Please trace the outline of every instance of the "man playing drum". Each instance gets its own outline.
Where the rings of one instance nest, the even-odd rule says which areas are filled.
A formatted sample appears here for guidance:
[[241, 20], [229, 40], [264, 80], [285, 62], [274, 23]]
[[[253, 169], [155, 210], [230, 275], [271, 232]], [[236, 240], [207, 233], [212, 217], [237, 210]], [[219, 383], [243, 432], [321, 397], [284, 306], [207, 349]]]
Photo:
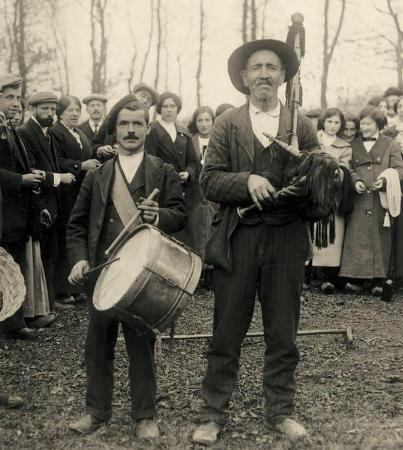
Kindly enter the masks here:
[[[214, 285], [215, 303], [213, 337], [208, 352], [208, 368], [202, 387], [203, 400], [202, 423], [195, 431], [192, 441], [204, 444], [214, 443], [227, 420], [230, 399], [237, 380], [241, 345], [252, 319], [256, 292], [261, 303], [266, 347], [263, 380], [265, 404], [265, 419], [271, 426], [284, 433], [293, 441], [307, 436], [305, 428], [293, 419], [294, 401], [296, 387], [295, 372], [299, 357], [296, 340], [300, 306], [300, 295], [309, 248], [308, 226], [296, 209], [277, 199], [277, 193], [283, 186], [291, 156], [265, 136], [264, 132], [289, 142], [291, 126], [291, 113], [278, 99], [278, 88], [295, 75], [299, 64], [294, 49], [282, 42], [268, 39], [249, 42], [233, 52], [228, 62], [228, 71], [235, 89], [251, 97], [247, 104], [224, 113], [214, 124], [201, 177], [201, 185], [207, 199], [220, 205], [212, 236], [207, 248], [206, 261], [214, 266]], [[319, 147], [317, 138], [309, 119], [299, 113], [297, 130], [300, 150], [308, 150]], [[256, 210], [246, 218], [238, 217], [237, 206], [249, 206], [253, 200]]]
[[[105, 251], [124, 228], [128, 211], [133, 215], [140, 209], [142, 221], [157, 226], [164, 232], [170, 234], [184, 227], [187, 217], [179, 180], [173, 169], [159, 159], [144, 152], [144, 142], [149, 130], [149, 111], [144, 105], [135, 103], [115, 110], [108, 124], [108, 134], [116, 133], [118, 144], [118, 155], [100, 167], [87, 173], [70, 218], [67, 233], [67, 247], [72, 268], [69, 278], [70, 283], [78, 284], [87, 281], [91, 299], [96, 279], [85, 275], [89, 269], [105, 262]], [[79, 433], [93, 432], [105, 423], [111, 415], [114, 351], [118, 333], [119, 321], [105, 316], [95, 309], [91, 301], [89, 322], [85, 350], [87, 381], [86, 406], [87, 414], [75, 423], [70, 424], [69, 428]], [[151, 332], [141, 333], [121, 322], [129, 360], [129, 369], [132, 404], [132, 417], [136, 424], [136, 436], [141, 439], [158, 437], [159, 431], [154, 419], [156, 412], [156, 386], [154, 356], [154, 336]], [[156, 201], [146, 200], [136, 207], [137, 203], [150, 194], [156, 187], [160, 191]]]

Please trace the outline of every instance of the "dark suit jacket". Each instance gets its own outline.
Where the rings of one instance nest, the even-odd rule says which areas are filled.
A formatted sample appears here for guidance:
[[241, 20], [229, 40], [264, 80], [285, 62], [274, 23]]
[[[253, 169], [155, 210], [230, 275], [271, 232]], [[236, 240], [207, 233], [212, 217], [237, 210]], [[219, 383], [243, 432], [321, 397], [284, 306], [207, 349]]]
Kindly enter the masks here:
[[76, 176], [76, 180], [75, 184], [62, 186], [61, 193], [63, 208], [67, 218], [68, 218], [76, 198], [85, 175], [85, 172], [81, 170], [81, 163], [93, 157], [91, 143], [82, 131], [76, 128], [76, 130], [80, 137], [83, 148], [81, 149], [77, 141], [67, 128], [63, 124], [58, 121], [48, 130], [55, 144], [55, 147], [61, 172], [65, 173], [70, 172]]
[[185, 198], [186, 204], [189, 210], [193, 208], [200, 200], [200, 192], [199, 181], [200, 165], [193, 145], [191, 136], [187, 130], [177, 125], [176, 124], [177, 136], [174, 144], [171, 138], [167, 132], [160, 123], [156, 121], [151, 124], [151, 130], [146, 139], [145, 147], [149, 153], [161, 158], [164, 162], [172, 165], [176, 172], [188, 172], [190, 176], [187, 183], [183, 184], [182, 188]]
[[[115, 158], [106, 162], [99, 168], [88, 172], [81, 187], [80, 192], [71, 215], [67, 230], [67, 248], [70, 262], [72, 266], [80, 260], [88, 260], [91, 266], [94, 266], [108, 200], [111, 194], [111, 189], [114, 176], [114, 170]], [[144, 189], [146, 197], [157, 187], [160, 191], [156, 199], [160, 206], [158, 227], [164, 232], [170, 234], [179, 230], [184, 226], [187, 218], [187, 213], [183, 198], [181, 194], [180, 184], [177, 176], [169, 165], [165, 164], [159, 159], [153, 156], [145, 154], [144, 159]]]
[[[89, 120], [84, 121], [86, 122], [81, 123], [78, 127], [87, 137], [90, 142], [91, 142], [95, 135], [90, 125], [89, 124]], [[101, 129], [102, 125], [102, 123], [101, 122], [101, 127], [98, 127], [98, 131]]]
[[60, 171], [56, 152], [51, 137], [49, 142], [38, 123], [31, 118], [16, 130], [24, 145], [27, 151], [31, 161], [32, 168], [42, 170], [46, 172], [46, 178], [41, 185], [41, 192], [38, 197], [38, 201], [40, 209], [48, 209], [53, 220], [57, 217], [58, 211], [59, 196], [58, 189], [54, 187], [54, 173], [59, 173]]
[[[207, 199], [220, 205], [217, 218], [214, 224], [215, 229], [207, 249], [206, 261], [220, 267], [229, 272], [231, 271], [230, 239], [238, 223], [237, 206], [251, 204], [247, 186], [248, 177], [254, 170], [254, 135], [249, 113], [249, 104], [227, 111], [218, 118], [214, 124], [200, 179], [203, 192]], [[298, 114], [298, 126], [297, 131], [300, 150], [320, 149], [316, 133], [309, 119], [302, 114]], [[293, 157], [278, 147], [275, 152], [270, 169], [272, 173], [268, 178], [276, 188], [281, 188], [281, 184], [287, 169], [293, 162]], [[292, 128], [291, 114], [287, 107], [281, 106], [278, 136], [282, 140], [289, 143]]]
[[31, 190], [22, 186], [22, 175], [30, 172], [31, 168], [29, 158], [23, 144], [15, 132], [15, 130], [9, 130], [9, 139], [0, 139], [0, 184], [2, 192], [2, 213], [3, 219], [2, 242], [9, 243], [19, 241], [26, 238], [32, 231], [33, 204], [33, 195]]

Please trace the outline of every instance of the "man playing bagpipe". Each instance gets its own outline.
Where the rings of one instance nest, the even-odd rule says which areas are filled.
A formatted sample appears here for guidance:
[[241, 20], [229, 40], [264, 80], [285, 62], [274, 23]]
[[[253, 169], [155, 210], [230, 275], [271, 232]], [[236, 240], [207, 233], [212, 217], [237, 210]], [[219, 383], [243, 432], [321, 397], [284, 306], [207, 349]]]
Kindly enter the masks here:
[[[267, 423], [294, 441], [308, 436], [305, 428], [293, 419], [296, 386], [295, 373], [299, 358], [296, 339], [300, 310], [300, 296], [304, 275], [304, 269], [310, 246], [307, 218], [302, 213], [308, 209], [297, 207], [298, 201], [281, 200], [283, 195], [292, 195], [298, 192], [285, 186], [292, 176], [290, 171], [294, 158], [266, 135], [276, 136], [288, 145], [292, 128], [292, 115], [288, 108], [282, 105], [278, 97], [278, 88], [297, 73], [299, 65], [298, 57], [292, 47], [280, 41], [267, 39], [247, 43], [234, 51], [228, 60], [228, 72], [235, 88], [251, 98], [246, 104], [224, 113], [214, 124], [201, 177], [201, 185], [207, 199], [220, 205], [217, 217], [213, 225], [214, 230], [207, 249], [206, 261], [214, 266], [214, 292], [215, 296], [214, 333], [208, 351], [208, 367], [202, 386], [204, 405], [202, 409], [202, 422], [193, 435], [193, 442], [208, 444], [215, 442], [228, 418], [228, 407], [238, 374], [241, 345], [249, 327], [253, 314], [256, 292], [261, 303], [266, 347], [263, 377], [265, 408], [264, 412]], [[298, 113], [297, 135], [299, 148], [303, 154], [320, 147], [315, 132], [308, 118]], [[253, 201], [254, 206], [248, 215], [238, 215], [239, 207], [245, 207]], [[305, 160], [305, 167], [313, 162]]]

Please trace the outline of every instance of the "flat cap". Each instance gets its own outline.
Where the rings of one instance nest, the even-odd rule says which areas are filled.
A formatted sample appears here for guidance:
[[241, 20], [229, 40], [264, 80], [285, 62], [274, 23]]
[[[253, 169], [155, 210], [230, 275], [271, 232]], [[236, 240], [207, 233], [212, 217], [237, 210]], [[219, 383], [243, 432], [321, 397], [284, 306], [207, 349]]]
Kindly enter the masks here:
[[41, 103], [48, 103], [52, 102], [53, 103], [57, 103], [58, 99], [56, 95], [52, 92], [37, 92], [30, 96], [28, 100], [28, 104], [32, 106], [35, 106]]
[[157, 104], [159, 100], [159, 96], [158, 92], [149, 85], [143, 82], [140, 82], [133, 87], [133, 94], [141, 90], [145, 90], [145, 91], [149, 92], [152, 97], [152, 106]]
[[100, 101], [104, 103], [106, 103], [108, 99], [107, 98], [107, 97], [101, 94], [95, 93], [93, 93], [83, 99], [82, 102], [87, 105], [90, 101], [95, 100]]
[[4, 89], [6, 87], [10, 86], [14, 86], [22, 84], [22, 79], [19, 75], [11, 74], [6, 74], [2, 76], [0, 76], [0, 90]]

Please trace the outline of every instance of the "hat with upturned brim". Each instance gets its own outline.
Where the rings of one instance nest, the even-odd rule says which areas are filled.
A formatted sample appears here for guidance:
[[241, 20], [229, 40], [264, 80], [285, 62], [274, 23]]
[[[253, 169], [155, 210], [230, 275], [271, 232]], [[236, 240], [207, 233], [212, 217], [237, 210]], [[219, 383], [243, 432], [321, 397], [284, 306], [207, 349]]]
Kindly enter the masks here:
[[152, 97], [152, 106], [157, 104], [159, 100], [159, 96], [158, 92], [149, 85], [143, 82], [140, 82], [133, 87], [133, 94], [136, 94], [138, 91], [143, 90], [149, 92]]
[[28, 100], [28, 104], [32, 106], [36, 106], [42, 103], [56, 103], [58, 102], [58, 98], [55, 93], [49, 92], [38, 92], [32, 95], [31, 95], [29, 99]]
[[105, 103], [108, 101], [107, 97], [101, 94], [95, 93], [93, 93], [83, 99], [82, 102], [87, 105], [88, 105], [88, 103], [94, 100], [101, 101], [99, 102]]
[[293, 48], [284, 42], [272, 39], [263, 39], [259, 40], [251, 41], [237, 48], [231, 55], [228, 60], [228, 72], [231, 80], [235, 88], [244, 94], [249, 95], [250, 93], [249, 88], [245, 86], [241, 76], [241, 71], [246, 68], [247, 61], [252, 54], [260, 50], [270, 50], [277, 54], [281, 60], [285, 68], [285, 82], [289, 81], [297, 72], [299, 67], [299, 60]]

